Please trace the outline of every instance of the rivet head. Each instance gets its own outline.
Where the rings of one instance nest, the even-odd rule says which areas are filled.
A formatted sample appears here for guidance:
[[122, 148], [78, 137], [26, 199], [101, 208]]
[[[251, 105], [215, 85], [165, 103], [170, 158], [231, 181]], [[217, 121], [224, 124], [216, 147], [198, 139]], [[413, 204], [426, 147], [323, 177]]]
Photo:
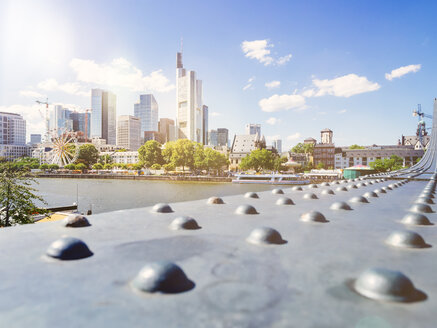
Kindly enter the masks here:
[[170, 229], [175, 230], [196, 230], [201, 228], [196, 221], [196, 220], [190, 217], [186, 216], [182, 216], [174, 219], [171, 223], [169, 227]]
[[361, 183], [357, 183], [356, 185], [358, 188], [366, 186], [364, 183], [360, 182]]
[[305, 193], [303, 196], [304, 199], [318, 199], [317, 195], [313, 193]]
[[277, 205], [294, 205], [294, 203], [291, 198], [285, 197], [280, 197], [276, 202]]
[[285, 244], [286, 242], [277, 230], [267, 227], [260, 227], [262, 228], [257, 228], [252, 231], [246, 240], [248, 242], [253, 244], [262, 245], [266, 245], [277, 244], [275, 245]]
[[322, 213], [321, 213], [317, 211], [312, 211], [302, 214], [301, 219], [301, 221], [308, 222], [326, 223], [329, 222]]
[[295, 186], [291, 188], [293, 189], [291, 190], [296, 191], [302, 191], [303, 190], [301, 186]]
[[431, 193], [423, 192], [418, 196], [420, 197], [435, 198], [435, 196]]
[[343, 201], [337, 201], [339, 202], [334, 202], [330, 207], [331, 210], [352, 210], [352, 207], [351, 209], [350, 205]]
[[367, 198], [374, 197], [379, 197], [378, 194], [372, 191], [368, 191], [370, 192], [366, 192], [363, 196]]
[[339, 187], [335, 189], [337, 190], [335, 191], [347, 191], [349, 190], [345, 187]]
[[433, 213], [433, 211], [431, 207], [429, 205], [425, 204], [414, 204], [410, 209], [411, 212], [422, 213]]
[[258, 199], [259, 197], [257, 193], [253, 192], [248, 192], [243, 196], [246, 198], [253, 198]]
[[279, 188], [276, 188], [272, 190], [272, 193], [275, 194], [284, 194], [283, 190]]
[[402, 218], [401, 223], [408, 225], [433, 225], [425, 215], [418, 213], [410, 213], [406, 215], [405, 215], [403, 219]]
[[321, 182], [321, 186], [326, 186], [324, 187], [329, 186], [331, 185], [327, 182], [323, 182], [322, 184]]
[[354, 184], [352, 184], [346, 187], [349, 189], [357, 189], [358, 187]]
[[382, 268], [372, 268], [363, 272], [354, 283], [354, 288], [356, 292], [368, 298], [380, 301], [407, 302], [411, 302], [426, 299], [426, 295], [416, 289], [410, 279], [401, 272]]
[[89, 257], [93, 255], [93, 254], [88, 247], [82, 240], [72, 237], [62, 237], [51, 244], [47, 250], [45, 255], [61, 260], [75, 260]]
[[209, 204], [225, 204], [223, 200], [221, 199], [223, 198], [217, 197], [210, 197], [207, 202]]
[[159, 203], [152, 207], [152, 212], [159, 213], [172, 213], [173, 211], [171, 207], [168, 204], [164, 203]]
[[144, 266], [133, 280], [131, 285], [136, 289], [143, 292], [152, 293], [158, 292], [165, 293], [179, 293], [191, 290], [195, 286], [193, 282], [189, 280], [183, 270], [176, 264], [169, 262], [153, 262]]
[[393, 184], [390, 184], [387, 186], [393, 189], [398, 187], [396, 184], [392, 183]]
[[335, 194], [333, 190], [331, 189], [326, 189], [322, 190], [321, 194], [326, 195], [333, 195]]
[[355, 196], [350, 199], [350, 202], [355, 203], [369, 203], [368, 199], [363, 196]]
[[396, 231], [389, 235], [390, 236], [386, 239], [386, 243], [392, 246], [398, 247], [409, 248], [426, 248], [431, 246], [426, 244], [422, 236], [415, 232], [411, 231]]
[[367, 185], [373, 185], [375, 183], [372, 179], [371, 181], [367, 181]]
[[377, 194], [382, 193], [380, 194], [385, 194], [386, 192], [384, 189], [380, 188], [379, 189], [375, 189], [374, 192]]
[[331, 183], [337, 185], [340, 184], [340, 182], [336, 180], [337, 181], [334, 181]]
[[419, 197], [415, 202], [415, 203], [430, 204], [434, 204], [434, 202], [431, 198], [425, 197]]
[[349, 182], [347, 180], [343, 180], [339, 183], [343, 184], [347, 184]]
[[74, 227], [72, 228], [81, 227], [85, 227], [90, 226], [90, 224], [88, 220], [85, 216], [78, 214], [73, 213], [73, 214], [68, 215], [63, 221], [64, 226], [67, 227]]
[[311, 184], [307, 186], [309, 187], [307, 188], [318, 188], [317, 184]]
[[250, 215], [259, 214], [253, 206], [251, 205], [245, 204], [247, 205], [242, 205], [238, 206], [235, 212], [236, 214], [245, 215]]

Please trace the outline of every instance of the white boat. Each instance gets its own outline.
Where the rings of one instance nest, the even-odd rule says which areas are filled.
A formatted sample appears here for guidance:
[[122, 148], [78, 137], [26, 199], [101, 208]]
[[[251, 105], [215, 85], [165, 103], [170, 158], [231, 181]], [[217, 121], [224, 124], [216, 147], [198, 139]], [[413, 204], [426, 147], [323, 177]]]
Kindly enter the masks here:
[[298, 185], [309, 184], [311, 180], [305, 179], [300, 175], [290, 174], [265, 174], [261, 175], [253, 174], [240, 174], [235, 176], [235, 179], [232, 180], [233, 183], [248, 184], [262, 184], [285, 185]]

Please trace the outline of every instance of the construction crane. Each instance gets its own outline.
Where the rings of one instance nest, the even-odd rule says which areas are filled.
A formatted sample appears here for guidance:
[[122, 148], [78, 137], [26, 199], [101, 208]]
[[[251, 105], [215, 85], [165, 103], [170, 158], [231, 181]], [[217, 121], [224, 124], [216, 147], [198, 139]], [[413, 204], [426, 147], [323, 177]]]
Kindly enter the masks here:
[[45, 121], [45, 130], [44, 141], [46, 142], [50, 142], [51, 138], [50, 136], [49, 125], [49, 118], [48, 107], [50, 103], [49, 104], [48, 99], [47, 97], [45, 102], [37, 100], [35, 102], [41, 105], [46, 105], [45, 115], [43, 115], [40, 109], [40, 113], [42, 117]]
[[417, 116], [418, 118], [418, 125], [416, 133], [419, 139], [421, 147], [423, 148], [423, 137], [427, 135], [426, 126], [424, 119], [424, 118], [428, 118], [432, 119], [433, 117], [430, 115], [424, 113], [421, 109], [421, 104], [418, 104], [416, 109], [413, 110], [413, 116]]

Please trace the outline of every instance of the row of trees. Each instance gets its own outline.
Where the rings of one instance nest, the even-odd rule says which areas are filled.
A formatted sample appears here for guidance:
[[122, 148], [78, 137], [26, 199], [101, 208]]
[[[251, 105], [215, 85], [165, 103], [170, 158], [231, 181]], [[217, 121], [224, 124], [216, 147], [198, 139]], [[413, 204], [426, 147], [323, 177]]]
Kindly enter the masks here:
[[284, 165], [285, 162], [287, 162], [287, 158], [278, 156], [277, 154], [270, 151], [266, 149], [259, 149], [251, 152], [250, 154], [243, 158], [240, 164], [240, 169], [245, 170], [253, 169], [257, 172], [264, 170], [284, 171], [287, 169]]
[[403, 168], [403, 159], [400, 157], [396, 155], [392, 155], [389, 159], [377, 159], [373, 162], [369, 164], [370, 167], [377, 172], [382, 172], [393, 171], [398, 170]]

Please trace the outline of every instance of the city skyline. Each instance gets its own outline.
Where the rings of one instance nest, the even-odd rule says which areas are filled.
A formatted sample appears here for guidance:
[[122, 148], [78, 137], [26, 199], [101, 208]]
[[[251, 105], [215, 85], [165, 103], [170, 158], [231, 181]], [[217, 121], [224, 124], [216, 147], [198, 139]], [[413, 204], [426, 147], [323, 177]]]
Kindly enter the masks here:
[[[160, 105], [160, 117], [175, 118], [176, 99], [176, 80], [174, 74], [174, 55], [180, 48], [180, 39], [183, 35], [185, 65], [198, 72], [206, 85], [204, 98], [210, 110], [209, 129], [228, 128], [231, 135], [244, 133], [244, 126], [249, 123], [259, 123], [269, 144], [276, 138], [283, 139], [283, 148], [287, 149], [308, 137], [317, 137], [321, 129], [329, 127], [336, 132], [335, 144], [394, 144], [400, 136], [414, 134], [417, 122], [410, 113], [421, 102], [424, 111], [430, 113], [435, 93], [433, 87], [437, 70], [433, 57], [435, 47], [433, 11], [437, 5], [426, 2], [410, 4], [387, 2], [350, 3], [341, 1], [328, 4], [318, 1], [307, 3], [277, 1], [269, 4], [260, 2], [250, 2], [205, 4], [198, 2], [170, 5], [138, 2], [133, 6], [124, 6], [122, 2], [111, 1], [103, 8], [96, 3], [85, 6], [85, 2], [57, 3], [53, 1], [21, 2], [6, 1], [0, 4], [2, 23], [0, 38], [4, 47], [1, 59], [0, 110], [22, 114], [28, 123], [28, 133], [44, 133], [44, 124], [34, 100], [49, 97], [49, 102], [63, 104], [68, 108], [89, 108], [90, 89], [95, 88], [109, 89], [117, 95], [117, 115], [132, 115], [132, 106], [140, 94], [153, 93]], [[130, 19], [144, 7], [157, 14], [146, 22]], [[194, 17], [200, 14], [207, 18], [211, 29], [200, 29]], [[101, 39], [100, 28], [108, 28], [110, 33]], [[113, 27], [108, 24], [116, 15], [120, 18]], [[161, 29], [151, 28], [162, 20]], [[198, 10], [195, 15], [190, 10], [194, 5]], [[92, 25], [88, 22], [90, 17], [96, 18]], [[137, 44], [139, 35], [145, 42]], [[175, 34], [174, 26], [181, 27]], [[80, 38], [86, 32], [87, 39]]]

